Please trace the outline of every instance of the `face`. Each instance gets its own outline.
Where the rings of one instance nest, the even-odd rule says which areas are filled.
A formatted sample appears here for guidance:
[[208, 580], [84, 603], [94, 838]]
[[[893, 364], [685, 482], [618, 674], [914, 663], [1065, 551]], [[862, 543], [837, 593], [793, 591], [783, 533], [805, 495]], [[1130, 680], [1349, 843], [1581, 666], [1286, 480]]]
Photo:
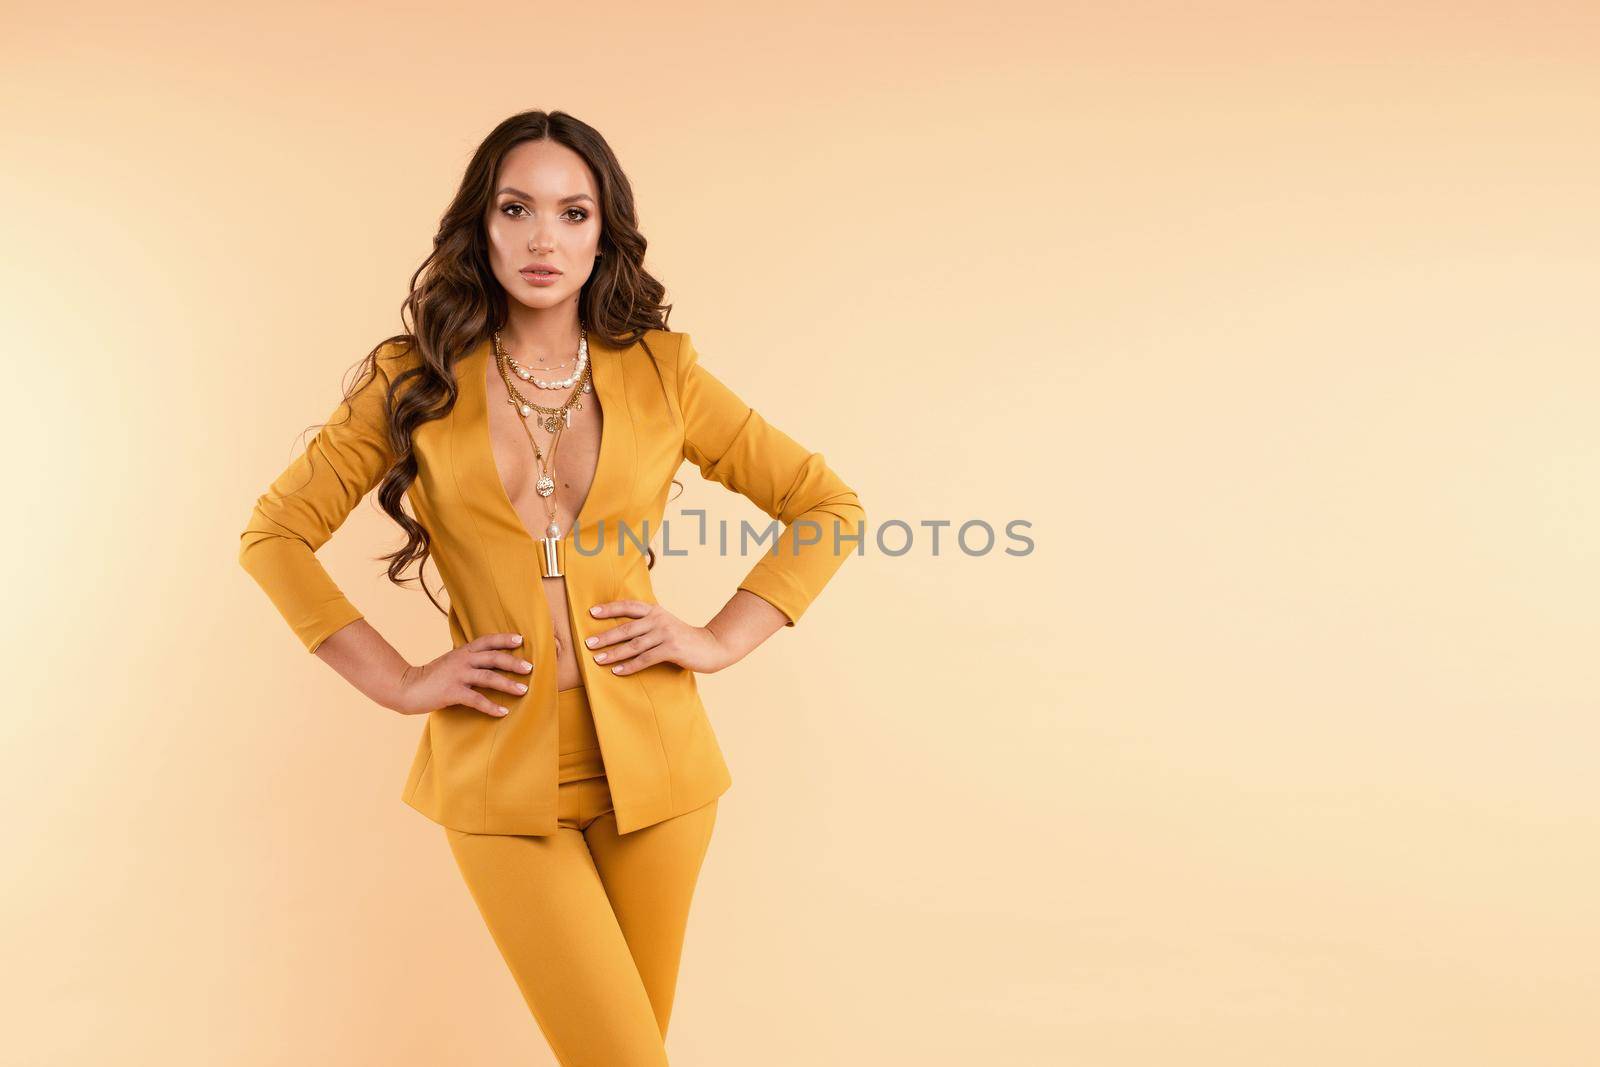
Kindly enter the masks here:
[[[548, 310], [570, 301], [575, 308], [583, 285], [593, 271], [601, 233], [598, 193], [592, 174], [580, 155], [555, 141], [530, 141], [518, 145], [504, 157], [485, 224], [492, 271], [511, 299], [531, 309]], [[536, 265], [557, 272], [551, 275], [537, 275], [529, 269]]]

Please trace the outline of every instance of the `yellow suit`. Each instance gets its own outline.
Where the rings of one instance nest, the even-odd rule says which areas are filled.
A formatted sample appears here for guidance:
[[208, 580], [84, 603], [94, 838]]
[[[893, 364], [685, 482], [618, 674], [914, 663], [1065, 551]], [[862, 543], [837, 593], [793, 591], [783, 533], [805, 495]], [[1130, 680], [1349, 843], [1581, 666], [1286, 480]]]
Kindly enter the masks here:
[[[793, 626], [851, 551], [864, 552], [864, 512], [857, 495], [815, 454], [772, 425], [701, 365], [687, 333], [653, 330], [624, 350], [590, 337], [592, 380], [604, 417], [597, 470], [573, 529], [563, 534], [570, 626], [603, 754], [619, 830], [623, 834], [698, 808], [726, 791], [732, 780], [697, 689], [695, 672], [666, 661], [620, 676], [587, 655], [581, 642], [620, 623], [588, 614], [591, 604], [627, 598], [656, 604], [642, 543], [658, 535], [672, 477], [688, 458], [706, 477], [744, 495], [785, 528], [738, 585], [775, 605]], [[471, 834], [549, 835], [557, 829], [558, 753], [554, 634], [542, 578], [540, 544], [531, 537], [505, 491], [492, 452], [484, 381], [492, 342], [485, 336], [454, 364], [459, 393], [450, 414], [422, 425], [413, 438], [419, 473], [407, 493], [412, 513], [431, 536], [431, 554], [450, 601], [448, 624], [454, 648], [491, 631], [521, 633], [536, 665], [526, 695], [492, 693], [511, 713], [497, 718], [457, 704], [430, 712], [401, 798], [435, 822]], [[390, 345], [378, 354], [379, 374], [344, 406], [258, 500], [241, 539], [239, 559], [310, 652], [335, 631], [362, 616], [314, 555], [391, 465], [382, 405], [388, 382], [420, 358], [408, 347]], [[673, 552], [688, 547], [674, 526]]]

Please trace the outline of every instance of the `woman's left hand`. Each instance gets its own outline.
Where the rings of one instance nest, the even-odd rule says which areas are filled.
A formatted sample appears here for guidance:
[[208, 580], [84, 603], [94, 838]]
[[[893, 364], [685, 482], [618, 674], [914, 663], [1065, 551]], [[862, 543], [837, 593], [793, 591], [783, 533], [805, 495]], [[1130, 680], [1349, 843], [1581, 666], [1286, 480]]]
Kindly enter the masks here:
[[590, 609], [592, 617], [624, 617], [625, 621], [588, 639], [585, 646], [597, 663], [619, 675], [630, 674], [659, 662], [670, 662], [701, 673], [715, 673], [736, 660], [711, 630], [687, 623], [659, 605], [635, 600], [619, 600], [598, 604]]

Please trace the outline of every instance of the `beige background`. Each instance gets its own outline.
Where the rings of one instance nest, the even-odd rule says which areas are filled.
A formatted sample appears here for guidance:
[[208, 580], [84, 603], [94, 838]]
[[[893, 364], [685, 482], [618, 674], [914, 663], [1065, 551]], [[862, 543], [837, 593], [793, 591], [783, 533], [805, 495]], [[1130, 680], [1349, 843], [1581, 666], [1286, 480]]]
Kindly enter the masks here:
[[[36, 5], [8, 11], [3, 80], [8, 496], [4, 935], [7, 1063], [431, 1065], [552, 1062], [453, 865], [440, 830], [398, 800], [421, 724], [376, 708], [303, 650], [234, 560], [250, 504], [334, 405], [343, 374], [384, 335], [472, 147], [500, 118], [528, 107], [569, 109], [607, 134], [637, 186], [650, 260], [709, 366], [858, 488], [873, 520], [1032, 522], [1033, 555], [966, 557], [921, 533], [908, 555], [851, 560], [800, 625], [702, 685], [734, 773], [697, 896], [668, 1049], [678, 1065], [1592, 1064], [1600, 932], [1597, 627], [1597, 107], [1600, 16], [1585, 3], [1167, 4], [819, 4], [785, 14], [721, 6], [324, 5]], [[322, 554], [356, 603], [415, 662], [449, 647], [443, 617], [371, 562], [399, 536], [369, 498]], [[696, 622], [715, 611], [751, 562], [700, 554], [656, 568], [660, 599]], [[682, 504], [734, 521], [759, 514], [685, 466]]]

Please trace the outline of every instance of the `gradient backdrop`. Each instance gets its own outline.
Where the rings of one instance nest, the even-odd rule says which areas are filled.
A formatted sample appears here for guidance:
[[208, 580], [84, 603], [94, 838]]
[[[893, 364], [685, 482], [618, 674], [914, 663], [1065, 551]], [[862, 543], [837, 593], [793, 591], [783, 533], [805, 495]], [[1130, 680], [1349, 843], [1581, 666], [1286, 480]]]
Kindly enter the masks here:
[[[608, 135], [635, 182], [654, 269], [710, 367], [859, 489], [874, 524], [1028, 520], [1033, 554], [965, 556], [921, 526], [908, 553], [851, 560], [800, 625], [701, 685], [734, 773], [697, 895], [668, 1049], [683, 1066], [1593, 1064], [1600, 949], [1598, 348], [1600, 11], [1585, 3], [1402, 3], [814, 4], [789, 11], [745, 6], [404, 5], [12, 4], [3, 49], [5, 419], [8, 470], [3, 995], [8, 1064], [432, 1065], [553, 1063], [453, 864], [441, 831], [398, 800], [422, 723], [372, 706], [302, 648], [234, 559], [250, 505], [334, 407], [344, 373], [398, 322], [399, 303], [474, 143], [512, 111], [569, 109]], [[448, 649], [444, 618], [373, 563], [399, 536], [369, 498], [322, 553], [355, 602], [416, 663]], [[697, 554], [655, 568], [662, 603], [701, 623], [721, 605], [752, 560]], [[686, 466], [681, 504], [734, 522], [760, 513]]]

